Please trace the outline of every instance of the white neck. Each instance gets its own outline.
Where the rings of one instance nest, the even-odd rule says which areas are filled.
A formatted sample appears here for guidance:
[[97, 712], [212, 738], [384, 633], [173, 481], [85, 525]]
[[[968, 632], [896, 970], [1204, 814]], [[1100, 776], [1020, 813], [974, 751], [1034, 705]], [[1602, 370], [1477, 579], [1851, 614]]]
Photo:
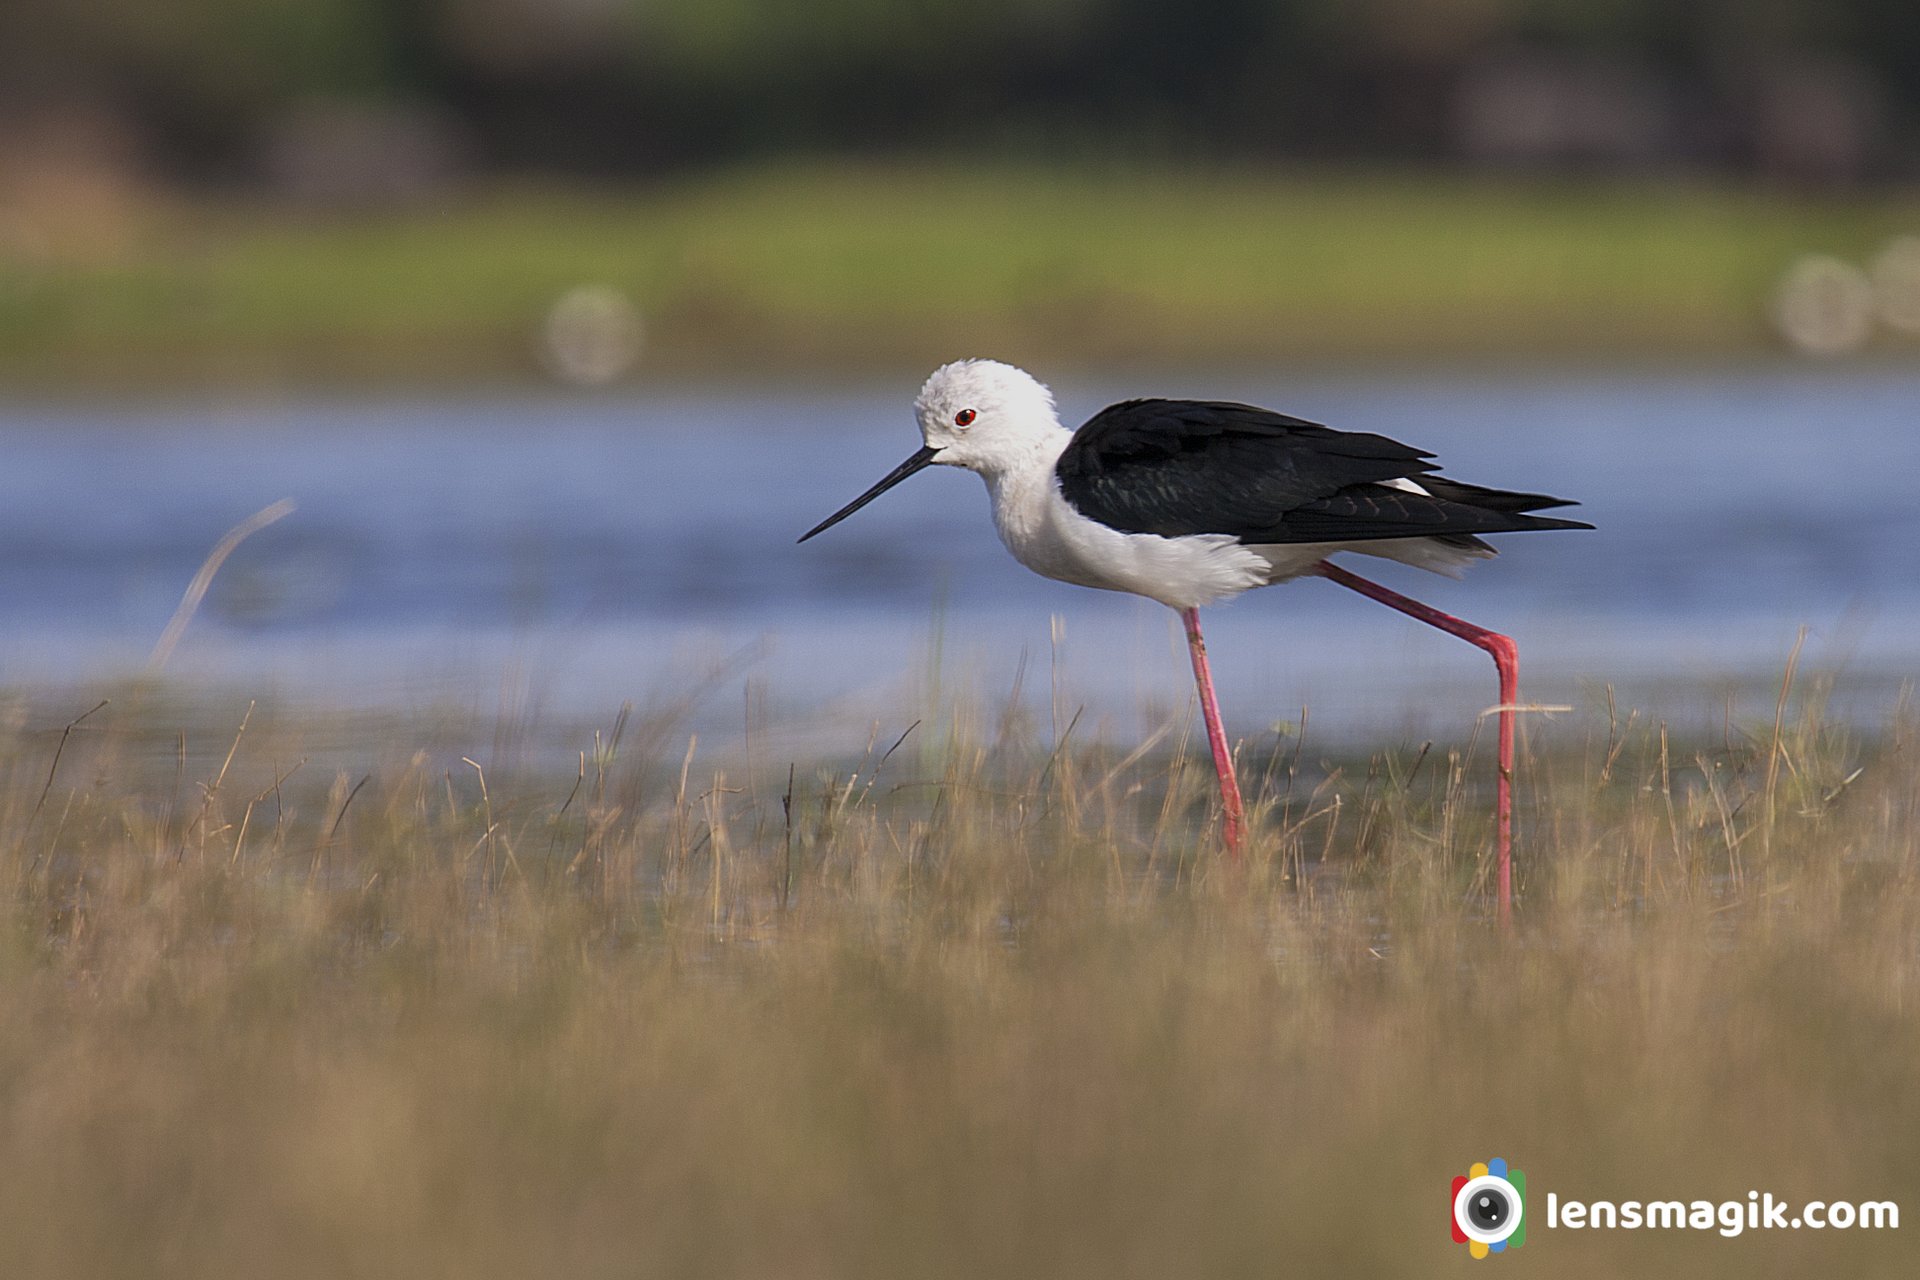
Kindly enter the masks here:
[[1020, 449], [997, 452], [995, 457], [972, 467], [981, 475], [989, 491], [996, 529], [1005, 545], [1019, 558], [1048, 516], [1054, 489], [1054, 468], [1072, 437], [1072, 432], [1055, 424], [1051, 429], [1023, 438]]
[[1053, 470], [1072, 437], [1072, 432], [1056, 423], [1024, 435], [1016, 442], [1010, 442], [993, 450], [991, 454], [971, 462], [968, 467], [980, 474], [995, 497], [1003, 490], [1023, 490], [1038, 481], [1044, 486], [1051, 478]]

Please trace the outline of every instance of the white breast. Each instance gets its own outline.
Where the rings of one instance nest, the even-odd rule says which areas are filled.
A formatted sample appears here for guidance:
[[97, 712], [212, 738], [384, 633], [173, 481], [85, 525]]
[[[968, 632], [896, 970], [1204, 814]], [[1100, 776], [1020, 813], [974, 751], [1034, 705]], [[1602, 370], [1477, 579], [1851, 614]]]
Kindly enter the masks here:
[[1051, 469], [1043, 473], [989, 480], [996, 528], [1005, 546], [1024, 566], [1046, 577], [1083, 586], [1142, 595], [1178, 609], [1209, 604], [1272, 581], [1271, 563], [1227, 534], [1174, 537], [1120, 532], [1080, 515], [1061, 495]]

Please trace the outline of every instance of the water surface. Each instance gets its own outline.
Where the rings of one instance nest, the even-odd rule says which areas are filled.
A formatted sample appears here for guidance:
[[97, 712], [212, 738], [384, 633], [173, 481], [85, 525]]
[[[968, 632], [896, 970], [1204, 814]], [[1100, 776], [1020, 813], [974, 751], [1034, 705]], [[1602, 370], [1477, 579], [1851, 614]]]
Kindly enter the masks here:
[[[943, 469], [924, 474], [804, 548], [793, 539], [915, 448], [909, 380], [845, 395], [798, 390], [300, 400], [290, 403], [0, 405], [0, 683], [84, 685], [139, 671], [195, 569], [224, 530], [277, 498], [294, 497], [298, 513], [246, 542], [227, 564], [167, 671], [236, 690], [378, 706], [531, 704], [582, 718], [711, 680], [708, 717], [739, 724], [742, 685], [751, 685], [771, 720], [840, 728], [906, 714], [935, 680], [1001, 697], [1018, 681], [1031, 697], [1127, 718], [1181, 707], [1188, 691], [1171, 613], [1155, 604], [1035, 579], [997, 545], [977, 478]], [[1574, 496], [1597, 532], [1507, 536], [1500, 559], [1456, 582], [1361, 558], [1352, 567], [1521, 640], [1530, 699], [1581, 703], [1612, 682], [1629, 701], [1681, 696], [1706, 709], [1730, 686], [1770, 679], [1805, 626], [1811, 660], [1875, 707], [1916, 668], [1920, 565], [1920, 372], [1794, 367], [1676, 373], [1376, 374], [1294, 380], [1111, 377], [1058, 388], [1065, 416], [1076, 423], [1108, 401], [1149, 391], [1244, 398], [1345, 428], [1380, 431], [1432, 450], [1461, 479]], [[1311, 704], [1317, 724], [1426, 732], [1491, 702], [1491, 666], [1475, 651], [1318, 580], [1254, 593], [1208, 615], [1215, 665], [1236, 731], [1253, 734]]]

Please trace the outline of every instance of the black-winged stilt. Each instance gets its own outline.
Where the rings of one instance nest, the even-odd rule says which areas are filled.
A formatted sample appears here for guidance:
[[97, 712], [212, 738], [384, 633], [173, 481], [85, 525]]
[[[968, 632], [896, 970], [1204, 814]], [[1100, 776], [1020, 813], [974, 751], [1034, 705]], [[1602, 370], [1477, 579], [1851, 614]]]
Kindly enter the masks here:
[[1513, 717], [1517, 695], [1517, 651], [1512, 639], [1430, 608], [1327, 562], [1335, 552], [1360, 552], [1455, 576], [1471, 563], [1496, 554], [1479, 534], [1593, 527], [1580, 522], [1527, 513], [1573, 503], [1546, 496], [1485, 488], [1439, 477], [1428, 453], [1375, 434], [1343, 432], [1265, 409], [1230, 402], [1142, 399], [1110, 405], [1072, 433], [1060, 424], [1050, 390], [1021, 369], [993, 361], [965, 360], [942, 366], [927, 380], [914, 405], [925, 445], [873, 487], [799, 538], [804, 543], [929, 464], [964, 467], [981, 475], [989, 490], [995, 527], [1013, 557], [1040, 575], [1083, 586], [1133, 593], [1167, 604], [1181, 615], [1221, 791], [1225, 845], [1237, 858], [1244, 826], [1243, 806], [1210, 674], [1197, 608], [1260, 586], [1317, 574], [1461, 638], [1492, 654], [1500, 682], [1496, 816], [1500, 918], [1509, 916]]

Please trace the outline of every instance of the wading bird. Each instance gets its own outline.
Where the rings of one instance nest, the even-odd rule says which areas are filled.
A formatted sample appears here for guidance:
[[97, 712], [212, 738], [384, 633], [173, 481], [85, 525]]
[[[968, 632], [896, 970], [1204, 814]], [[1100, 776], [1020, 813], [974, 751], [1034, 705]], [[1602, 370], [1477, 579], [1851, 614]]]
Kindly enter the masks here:
[[1244, 827], [1243, 805], [1208, 666], [1197, 609], [1250, 589], [1308, 575], [1322, 576], [1467, 641], [1492, 654], [1500, 678], [1496, 814], [1499, 901], [1503, 923], [1511, 907], [1510, 835], [1517, 650], [1511, 639], [1431, 608], [1327, 562], [1332, 554], [1357, 551], [1456, 577], [1471, 562], [1497, 554], [1479, 535], [1592, 526], [1528, 512], [1573, 504], [1558, 498], [1481, 487], [1439, 477], [1431, 454], [1379, 435], [1344, 432], [1261, 408], [1228, 402], [1138, 398], [1109, 406], [1072, 433], [1060, 424], [1049, 388], [1018, 368], [989, 360], [966, 360], [944, 365], [927, 380], [914, 405], [924, 446], [866, 492], [799, 538], [802, 543], [848, 517], [900, 482], [931, 464], [963, 467], [985, 479], [999, 538], [1018, 561], [1043, 576], [1079, 585], [1146, 596], [1177, 610], [1183, 621], [1223, 804], [1223, 837], [1230, 856], [1238, 858]]

